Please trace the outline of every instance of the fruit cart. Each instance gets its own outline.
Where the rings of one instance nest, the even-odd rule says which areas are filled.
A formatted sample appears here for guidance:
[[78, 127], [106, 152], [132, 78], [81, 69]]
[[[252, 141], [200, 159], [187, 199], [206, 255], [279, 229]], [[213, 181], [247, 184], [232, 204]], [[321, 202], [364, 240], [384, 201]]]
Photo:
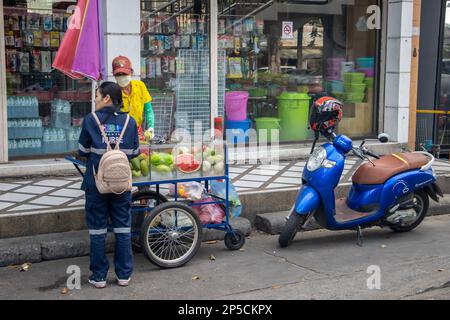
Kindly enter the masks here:
[[[132, 193], [132, 207], [133, 223], [132, 228], [133, 250], [142, 252], [153, 263], [162, 268], [173, 268], [182, 266], [193, 258], [201, 245], [202, 240], [203, 228], [220, 230], [226, 232], [224, 240], [226, 247], [231, 250], [238, 250], [245, 244], [245, 235], [239, 230], [234, 230], [230, 224], [230, 210], [229, 188], [230, 180], [228, 175], [227, 150], [225, 143], [221, 141], [220, 143], [211, 142], [208, 146], [202, 143], [192, 146], [185, 146], [178, 144], [152, 144], [145, 146], [141, 146], [141, 154], [130, 162], [133, 176], [133, 186], [139, 189]], [[198, 215], [194, 210], [197, 206], [218, 204], [224, 209], [225, 215], [220, 223], [202, 223]], [[197, 182], [201, 184], [212, 201], [187, 201], [183, 185], [190, 182]], [[210, 193], [210, 187], [213, 181], [222, 181], [226, 186], [225, 198], [221, 198]], [[81, 169], [85, 164], [71, 157], [65, 157], [74, 164], [80, 174], [84, 175]], [[172, 196], [168, 198], [160, 192], [164, 185], [171, 186]]]

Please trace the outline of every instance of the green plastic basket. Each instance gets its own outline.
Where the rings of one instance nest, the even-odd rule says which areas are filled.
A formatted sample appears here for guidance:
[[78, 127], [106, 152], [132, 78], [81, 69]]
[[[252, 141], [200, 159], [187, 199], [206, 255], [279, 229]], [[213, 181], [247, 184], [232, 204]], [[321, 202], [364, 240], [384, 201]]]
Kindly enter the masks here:
[[353, 73], [344, 73], [344, 79], [345, 83], [359, 83], [359, 84], [363, 83], [365, 78], [365, 74], [363, 73], [351, 72]]
[[362, 103], [365, 97], [365, 93], [364, 92], [362, 93], [348, 92], [344, 94], [344, 99], [346, 102], [353, 103]]
[[346, 92], [355, 93], [364, 93], [367, 85], [364, 83], [346, 83], [345, 86], [345, 90]]
[[369, 88], [374, 86], [374, 78], [366, 78], [364, 81], [364, 82]]

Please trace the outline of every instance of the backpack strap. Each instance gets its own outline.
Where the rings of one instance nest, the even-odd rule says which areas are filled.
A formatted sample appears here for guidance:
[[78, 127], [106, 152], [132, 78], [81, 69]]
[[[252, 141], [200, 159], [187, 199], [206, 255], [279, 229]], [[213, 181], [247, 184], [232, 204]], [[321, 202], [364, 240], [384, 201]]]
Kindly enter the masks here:
[[98, 117], [95, 112], [92, 112], [93, 116], [96, 121], [98, 126], [105, 141], [107, 145], [107, 150], [110, 151], [112, 150], [109, 140], [109, 139], [104, 130], [104, 128], [101, 123]]
[[128, 125], [129, 124], [130, 116], [127, 114], [126, 120], [124, 126], [120, 135], [118, 139], [118, 142], [116, 143], [115, 150], [120, 150], [120, 142], [122, 139], [124, 135]]

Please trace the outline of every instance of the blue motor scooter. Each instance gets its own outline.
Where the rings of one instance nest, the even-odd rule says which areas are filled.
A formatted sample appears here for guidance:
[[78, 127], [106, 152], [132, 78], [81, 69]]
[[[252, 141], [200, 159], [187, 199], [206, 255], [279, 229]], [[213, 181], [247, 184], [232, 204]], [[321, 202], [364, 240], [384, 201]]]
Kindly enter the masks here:
[[[335, 135], [333, 128], [319, 132], [330, 141], [315, 149], [307, 162], [303, 175], [303, 185], [299, 193], [285, 225], [279, 237], [279, 243], [281, 247], [287, 247], [293, 240], [297, 232], [305, 228], [313, 217], [323, 227], [329, 230], [357, 230], [357, 244], [362, 246], [362, 234], [361, 229], [375, 226], [388, 227], [397, 232], [407, 232], [412, 230], [420, 224], [426, 215], [429, 207], [429, 197], [438, 202], [443, 195], [436, 181], [436, 177], [432, 165], [435, 159], [432, 155], [426, 152], [399, 153], [380, 157], [370, 151], [364, 146], [365, 141], [358, 147], [353, 146], [352, 140], [344, 135]], [[351, 152], [364, 161], [369, 161], [359, 167], [352, 178], [353, 184], [347, 198], [335, 200], [335, 195], [334, 191], [338, 184], [343, 171], [346, 157]], [[379, 138], [381, 142], [387, 142], [387, 135], [381, 134]], [[369, 156], [375, 158], [371, 161]]]

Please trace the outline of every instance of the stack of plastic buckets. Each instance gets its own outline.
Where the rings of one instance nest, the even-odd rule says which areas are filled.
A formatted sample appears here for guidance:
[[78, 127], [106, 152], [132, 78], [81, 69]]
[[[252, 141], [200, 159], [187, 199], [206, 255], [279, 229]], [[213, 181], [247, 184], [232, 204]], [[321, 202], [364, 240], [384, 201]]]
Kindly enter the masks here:
[[365, 74], [365, 78], [366, 77], [364, 81], [367, 87], [368, 88], [372, 88], [374, 84], [375, 66], [375, 58], [373, 57], [366, 57], [364, 58], [360, 58], [356, 59], [357, 64], [358, 68], [357, 71]]
[[229, 143], [247, 143], [249, 140], [248, 130], [251, 128], [251, 121], [247, 117], [247, 106], [249, 94], [245, 91], [233, 91], [225, 93], [225, 105], [226, 119], [225, 126], [228, 131], [227, 134], [227, 138]]

